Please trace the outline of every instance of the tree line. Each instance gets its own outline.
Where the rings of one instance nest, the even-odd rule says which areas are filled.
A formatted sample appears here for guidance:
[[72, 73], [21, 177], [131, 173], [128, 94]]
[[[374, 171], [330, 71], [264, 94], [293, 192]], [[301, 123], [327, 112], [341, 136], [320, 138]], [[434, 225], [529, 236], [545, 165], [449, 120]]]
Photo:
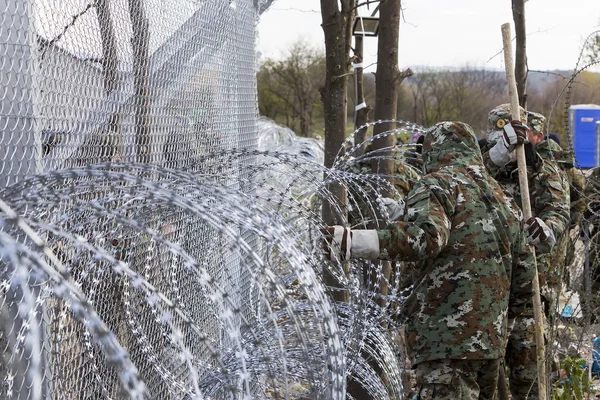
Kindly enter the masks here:
[[[482, 137], [486, 131], [487, 113], [496, 105], [509, 102], [506, 90], [506, 79], [504, 71], [481, 68], [476, 66], [466, 65], [460, 68], [447, 69], [413, 68], [414, 75], [406, 78], [400, 86], [398, 97], [398, 118], [427, 126], [443, 120], [458, 120], [470, 124]], [[289, 127], [302, 136], [323, 135], [323, 107], [319, 90], [323, 86], [325, 74], [325, 56], [323, 52], [310, 46], [302, 40], [298, 40], [289, 49], [286, 55], [279, 59], [264, 59], [260, 64], [257, 76], [259, 108], [261, 114]], [[600, 74], [586, 71], [578, 75], [574, 81], [570, 92], [565, 89], [571, 76], [572, 71], [528, 71], [527, 99], [528, 109], [544, 114], [547, 118], [552, 113], [548, 131], [558, 134], [563, 140], [567, 140], [568, 127], [565, 121], [565, 106], [576, 104], [600, 104]], [[366, 72], [363, 79], [365, 101], [373, 110], [375, 102], [375, 74]], [[349, 119], [354, 115], [354, 85], [349, 83], [347, 108]], [[586, 52], [585, 63], [600, 59], [596, 42]], [[349, 130], [353, 126], [349, 120]]]

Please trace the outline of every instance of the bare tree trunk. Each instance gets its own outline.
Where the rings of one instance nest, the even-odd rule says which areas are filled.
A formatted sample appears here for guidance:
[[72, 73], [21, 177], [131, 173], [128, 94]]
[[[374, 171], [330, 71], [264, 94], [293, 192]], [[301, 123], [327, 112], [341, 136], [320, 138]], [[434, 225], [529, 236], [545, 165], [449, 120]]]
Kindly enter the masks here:
[[528, 74], [526, 48], [526, 28], [524, 4], [526, 0], [512, 0], [512, 9], [516, 35], [515, 73], [515, 77], [517, 84], [518, 97], [520, 106], [526, 109], [527, 107], [527, 76]]
[[[364, 40], [362, 36], [356, 36], [354, 49], [355, 59], [355, 63], [362, 66], [355, 66], [355, 95], [356, 99], [355, 110], [355, 130], [369, 122], [368, 121], [368, 116], [370, 109], [365, 103], [363, 81], [363, 67], [362, 67], [364, 47]], [[363, 128], [355, 134], [355, 144], [357, 145], [363, 142], [367, 139], [367, 128]], [[356, 156], [359, 156], [363, 154], [366, 146], [361, 146], [356, 152]]]
[[134, 85], [136, 103], [136, 116], [135, 120], [136, 128], [136, 135], [135, 139], [137, 152], [136, 162], [149, 163], [151, 151], [150, 134], [150, 93], [149, 70], [149, 39], [150, 33], [148, 20], [146, 16], [142, 0], [129, 0], [129, 9], [133, 33], [132, 39], [133, 61]]
[[311, 133], [312, 127], [312, 120], [309, 107], [313, 106], [308, 100], [308, 104], [301, 104], [300, 125], [300, 130], [301, 136], [305, 137], [309, 137]]
[[[378, 54], [376, 78], [376, 98], [374, 120], [381, 120], [396, 119], [397, 115], [398, 94], [399, 86], [405, 78], [412, 75], [411, 69], [401, 72], [398, 68], [398, 50], [401, 0], [388, 0], [380, 3], [380, 23], [378, 45]], [[394, 167], [394, 160], [375, 160], [372, 165], [373, 173], [392, 174]], [[384, 138], [377, 138], [373, 144], [373, 150], [395, 146], [395, 135], [390, 135]], [[381, 123], [374, 126], [374, 136], [383, 132], [395, 129], [396, 123]], [[385, 152], [385, 156], [393, 156], [392, 152]]]
[[[401, 0], [388, 0], [380, 3], [379, 13], [380, 17], [376, 82], [375, 120], [392, 120], [397, 118], [398, 97], [399, 87], [403, 79], [413, 74], [410, 70], [400, 73], [398, 63], [399, 31]], [[373, 173], [382, 174], [392, 176], [395, 170], [394, 155], [392, 148], [396, 143], [395, 135], [389, 135], [383, 138], [376, 138], [373, 143], [373, 151], [390, 147], [390, 151], [378, 153], [378, 157], [373, 160], [371, 165]], [[382, 278], [374, 278], [380, 282], [372, 282], [381, 296], [376, 300], [380, 307], [386, 307], [387, 303], [385, 299], [389, 293], [388, 283], [391, 277], [392, 267], [392, 262], [382, 262]], [[396, 128], [396, 124], [388, 122], [375, 125], [373, 136]], [[377, 363], [370, 362], [371, 366], [380, 376], [385, 384], [388, 379]], [[388, 197], [391, 193], [385, 191], [381, 195]], [[377, 221], [372, 228], [380, 228]]]
[[[398, 66], [398, 49], [401, 0], [388, 0], [380, 4], [380, 22], [378, 46], [378, 54], [376, 78], [376, 89], [375, 120], [391, 120], [397, 118], [398, 93], [401, 82], [413, 73], [410, 69], [400, 73]], [[372, 172], [379, 174], [383, 174], [391, 176], [394, 172], [394, 154], [391, 149], [395, 144], [395, 135], [390, 135], [375, 139], [373, 143], [373, 151], [390, 147], [389, 151], [377, 153], [387, 159], [377, 158], [372, 161]], [[373, 135], [396, 129], [396, 124], [388, 122], [375, 125]], [[388, 281], [391, 273], [391, 263], [387, 262], [383, 264], [383, 275]], [[380, 282], [380, 293], [385, 297], [388, 293], [387, 282]], [[385, 301], [380, 299], [381, 306], [385, 306]], [[383, 196], [389, 196], [391, 193], [382, 193]]]
[[108, 0], [97, 0], [96, 9], [102, 43], [103, 55], [102, 62], [104, 85], [105, 92], [107, 95], [113, 92], [118, 86], [117, 64], [118, 62], [117, 55], [115, 34], [112, 21]]
[[350, 45], [351, 37], [351, 28], [354, 15], [355, 0], [341, 0], [341, 11], [338, 6], [339, 0], [321, 0], [322, 26], [325, 38], [326, 58], [326, 77], [324, 85], [321, 89], [321, 96], [324, 107], [325, 133], [325, 167], [331, 167], [336, 156], [345, 139], [345, 130], [347, 115], [346, 111]]
[[[355, 0], [341, 0], [341, 11], [338, 5], [339, 0], [321, 0], [322, 26], [324, 32], [326, 55], [326, 74], [324, 86], [320, 90], [324, 108], [325, 132], [325, 148], [324, 161], [326, 167], [331, 167], [337, 154], [345, 139], [345, 131], [347, 115], [347, 93], [351, 31], [355, 8]], [[324, 222], [330, 225], [342, 223], [329, 204], [324, 202], [322, 212]], [[345, 205], [347, 196], [345, 188], [338, 184], [331, 184], [328, 188], [340, 204]], [[323, 272], [325, 283], [333, 287], [339, 286], [336, 280], [325, 268]], [[348, 293], [338, 290], [334, 295], [336, 301], [349, 301]]]

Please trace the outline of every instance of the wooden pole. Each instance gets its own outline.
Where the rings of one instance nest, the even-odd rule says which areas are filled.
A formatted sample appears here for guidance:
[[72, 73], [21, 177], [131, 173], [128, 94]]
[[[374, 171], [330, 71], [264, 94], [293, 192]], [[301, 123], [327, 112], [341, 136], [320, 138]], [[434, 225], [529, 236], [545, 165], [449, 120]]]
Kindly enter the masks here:
[[[535, 325], [537, 356], [538, 386], [538, 400], [546, 400], [547, 396], [546, 385], [546, 366], [544, 336], [544, 327], [542, 307], [541, 302], [539, 281], [537, 269], [537, 263], [533, 263], [536, 270], [535, 275], [532, 283], [533, 287], [533, 302]], [[510, 27], [510, 23], [506, 23], [501, 26], [504, 50], [505, 67], [509, 91], [512, 119], [515, 120], [520, 120], [519, 104], [514, 68]], [[521, 205], [525, 220], [529, 219], [532, 215], [529, 193], [527, 170], [524, 148], [523, 145], [517, 145], [516, 149], [521, 197]], [[534, 254], [535, 261], [535, 250], [532, 246], [531, 250]]]

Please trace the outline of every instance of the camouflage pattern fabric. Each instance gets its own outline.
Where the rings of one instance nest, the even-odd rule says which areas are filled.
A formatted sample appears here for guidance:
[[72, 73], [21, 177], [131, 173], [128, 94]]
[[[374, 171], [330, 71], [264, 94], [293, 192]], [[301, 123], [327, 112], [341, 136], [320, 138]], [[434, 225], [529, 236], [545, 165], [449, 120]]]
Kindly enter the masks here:
[[[357, 182], [362, 190], [353, 190], [351, 185], [349, 195], [349, 213], [348, 218], [351, 226], [363, 225], [365, 228], [370, 218], [374, 218], [374, 205], [372, 201], [374, 197], [373, 193], [382, 183], [382, 181], [388, 177], [372, 173], [371, 162], [372, 157], [369, 156], [370, 147], [368, 147], [364, 155], [353, 162], [345, 171], [359, 175], [363, 182]], [[396, 192], [392, 198], [401, 204], [404, 204], [406, 197], [416, 182], [420, 179], [420, 175], [412, 168], [405, 164], [398, 158], [394, 165], [394, 173], [391, 179]]]
[[556, 304], [561, 282], [564, 275], [565, 263], [568, 245], [570, 240], [569, 235], [569, 228], [571, 224], [570, 189], [567, 175], [559, 164], [557, 157], [564, 161], [564, 156], [561, 148], [557, 143], [552, 140], [544, 140], [537, 144], [535, 148], [545, 164], [549, 166], [553, 166], [559, 176], [567, 198], [570, 199], [565, 203], [568, 205], [569, 217], [561, 233], [553, 229], [556, 237], [557, 241], [551, 253], [544, 254], [540, 254], [537, 259], [538, 263], [538, 270], [541, 271], [540, 282], [542, 295], [545, 299], [545, 305], [547, 310], [546, 317], [551, 325], [555, 316], [554, 305]]
[[[582, 171], [579, 169], [572, 167], [573, 168], [564, 169], [570, 186], [570, 217], [569, 236], [570, 236], [567, 247], [567, 252], [565, 262], [567, 274], [570, 272], [568, 268], [572, 265], [575, 259], [576, 249], [576, 243], [579, 237], [584, 213], [586, 208], [585, 187], [585, 177]], [[569, 278], [565, 280], [569, 283]]]
[[406, 318], [406, 335], [408, 351], [415, 365], [427, 361], [447, 359], [494, 360], [503, 356], [507, 337], [507, 316], [517, 316], [531, 297], [531, 281], [534, 275], [532, 267], [533, 256], [526, 247], [524, 234], [520, 223], [521, 215], [517, 207], [485, 170], [476, 137], [468, 125], [458, 122], [439, 123], [426, 133], [423, 150], [424, 169], [427, 173], [408, 195], [406, 218], [378, 231], [380, 246], [380, 259], [389, 260], [418, 261], [412, 271], [413, 290], [403, 305], [402, 315]]
[[[569, 185], [566, 177], [555, 162], [543, 159], [536, 152], [534, 165], [527, 165], [530, 201], [533, 216], [542, 219], [547, 226], [551, 228], [557, 240], [570, 225], [570, 204]], [[483, 149], [483, 155], [486, 168], [498, 182], [516, 201], [519, 207], [522, 203], [518, 175], [518, 167], [516, 162], [511, 162], [504, 167], [499, 168], [490, 161], [487, 152], [496, 142], [492, 141]], [[549, 141], [543, 141], [535, 147], [536, 151], [543, 148], [543, 143]]]
[[[592, 320], [597, 322], [600, 315], [600, 221], [600, 168], [596, 167], [591, 172], [586, 182], [585, 193], [585, 197], [588, 203], [584, 212], [584, 216], [587, 222], [586, 226], [591, 223], [594, 227], [590, 240], [590, 251], [589, 256], [591, 277], [590, 275], [592, 297], [589, 305], [584, 305], [584, 310], [590, 308]], [[587, 301], [587, 294], [583, 293], [581, 297], [584, 303]]]
[[[500, 135], [502, 134], [504, 126], [510, 123], [512, 119], [512, 115], [510, 109], [510, 104], [503, 104], [496, 107], [489, 112], [488, 117], [487, 126], [488, 136], [487, 140], [493, 141], [497, 140]], [[520, 106], [520, 115], [521, 121], [526, 121], [527, 116], [527, 112]]]
[[585, 188], [585, 176], [581, 170], [573, 167], [565, 169], [565, 170], [570, 187], [571, 215], [571, 226], [572, 228], [581, 224], [581, 220], [586, 207]]
[[412, 168], [401, 161], [397, 160], [394, 165], [394, 175], [393, 180], [394, 186], [405, 198], [412, 189], [418, 180], [419, 181], [421, 179], [421, 175]]
[[527, 124], [532, 130], [539, 133], [539, 132], [543, 132], [543, 128], [546, 121], [546, 118], [541, 114], [535, 112], [529, 111], [525, 111]]
[[[537, 254], [537, 265], [539, 273], [540, 284], [546, 315], [552, 318], [554, 313], [550, 311], [556, 299], [557, 288], [562, 268], [555, 266], [564, 265], [568, 243], [568, 229], [571, 220], [569, 186], [566, 175], [552, 159], [549, 153], [556, 143], [550, 139], [539, 143], [535, 148], [537, 159], [533, 165], [528, 165], [528, 179], [531, 205], [533, 216], [539, 217], [552, 229], [558, 241], [550, 254]], [[510, 391], [520, 398], [537, 398], [537, 384], [534, 384], [537, 374], [535, 335], [530, 322], [533, 315], [532, 303], [528, 303], [526, 312], [515, 320], [515, 326], [511, 332], [505, 358], [510, 370]], [[517, 165], [513, 162], [502, 168], [498, 168], [484, 155], [486, 166], [502, 186], [507, 191], [521, 204], [521, 199]], [[487, 145], [492, 146], [494, 141]]]
[[417, 399], [458, 400], [466, 399], [471, 400], [483, 399], [491, 400], [495, 398], [500, 360], [439, 360], [420, 363], [416, 368], [417, 390]]
[[527, 313], [516, 318], [514, 325], [509, 336], [506, 352], [506, 364], [509, 369], [510, 390], [512, 395], [512, 400], [521, 400], [537, 398], [537, 349], [535, 337], [535, 320], [533, 316], [533, 311], [531, 308]]
[[596, 231], [600, 222], [600, 167], [592, 169], [587, 178], [585, 184], [584, 194], [585, 206], [583, 212], [583, 217], [590, 223], [596, 226]]
[[554, 140], [545, 140], [536, 146], [536, 150], [543, 160], [553, 160], [565, 174], [569, 186], [570, 208], [570, 228], [574, 227], [580, 224], [583, 213], [586, 207], [586, 199], [584, 194], [585, 188], [585, 177], [583, 173], [580, 169], [575, 168], [575, 161], [572, 151], [568, 149], [562, 149]]
[[588, 183], [586, 186], [586, 194], [590, 196], [598, 196], [600, 193], [600, 167], [599, 169], [598, 167], [593, 169], [588, 177]]

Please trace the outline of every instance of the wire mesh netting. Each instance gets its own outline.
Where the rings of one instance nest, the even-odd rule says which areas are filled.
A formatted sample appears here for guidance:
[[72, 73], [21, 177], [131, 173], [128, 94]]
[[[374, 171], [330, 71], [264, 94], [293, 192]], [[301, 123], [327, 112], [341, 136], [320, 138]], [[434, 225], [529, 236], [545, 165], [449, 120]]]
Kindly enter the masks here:
[[[199, 399], [297, 398], [302, 399], [401, 398], [412, 389], [397, 310], [411, 288], [401, 281], [408, 265], [402, 263], [325, 261], [317, 244], [322, 236], [321, 206], [328, 205], [338, 221], [357, 228], [390, 223], [393, 219], [381, 201], [381, 192], [389, 193], [403, 208], [403, 198], [418, 178], [420, 169], [410, 170], [419, 157], [398, 146], [364, 154], [364, 144], [345, 143], [332, 169], [324, 169], [322, 142], [294, 136], [293, 132], [257, 115], [255, 33], [256, 19], [274, 0], [0, 0], [0, 228], [0, 399], [116, 399], [120, 398]], [[550, 354], [581, 356], [591, 365], [591, 341], [597, 330], [597, 244], [597, 176], [588, 180], [587, 190], [578, 189], [587, 211], [572, 225], [572, 264], [563, 278], [569, 289], [554, 305], [557, 316]], [[371, 162], [388, 158], [393, 149], [399, 169], [393, 177], [370, 173]], [[423, 126], [394, 120], [398, 128], [381, 135], [423, 134]], [[343, 197], [330, 187], [343, 187]], [[579, 294], [582, 302], [569, 300]]]
[[[1, 24], [0, 167], [0, 348], [0, 398], [15, 399], [153, 398], [158, 399], [243, 398], [345, 398], [348, 357], [361, 373], [363, 384], [379, 395], [389, 390], [361, 355], [363, 351], [379, 359], [373, 343], [387, 347], [386, 358], [395, 357], [390, 336], [376, 328], [383, 315], [374, 312], [375, 324], [364, 324], [374, 306], [368, 302], [347, 306], [342, 320], [320, 277], [324, 261], [314, 241], [323, 225], [317, 211], [323, 199], [336, 201], [323, 187], [322, 145], [312, 140], [290, 137], [293, 149], [272, 145], [276, 137], [286, 134], [261, 120], [261, 131], [274, 131], [272, 139], [258, 140], [255, 68], [255, 19], [272, 1], [241, 0], [159, 1], [126, 0], [105, 1], [2, 0], [0, 7]], [[380, 362], [390, 374], [391, 392], [398, 394], [401, 387], [397, 366]], [[350, 283], [338, 263], [326, 266], [338, 282]], [[360, 337], [366, 331], [373, 331], [369, 347]]]
[[[255, 26], [257, 15], [271, 3], [253, 0], [141, 1], [106, 1], [2, 0], [0, 4], [2, 77], [0, 101], [0, 188], [11, 187], [2, 194], [5, 200], [2, 263], [3, 378], [0, 398], [117, 398], [125, 392], [132, 397], [171, 398], [232, 393], [252, 394], [255, 388], [248, 385], [252, 362], [246, 359], [244, 341], [257, 341], [240, 330], [254, 321], [252, 313], [266, 313], [272, 299], [284, 296], [277, 281], [270, 290], [261, 286], [272, 278], [250, 249], [261, 249], [256, 232], [231, 224], [230, 209], [219, 218], [217, 209], [225, 200], [200, 193], [201, 184], [191, 178], [174, 177], [159, 168], [172, 168], [199, 172], [230, 189], [232, 198], [251, 189], [248, 168], [256, 157], [249, 152], [226, 160], [206, 156], [234, 148], [256, 149]], [[95, 176], [97, 169], [52, 175], [56, 171], [106, 162], [155, 164], [157, 170], [129, 167], [130, 174]], [[323, 322], [332, 316], [326, 306], [313, 314], [321, 335], [336, 336]], [[189, 210], [190, 197], [200, 200], [213, 213]], [[260, 333], [265, 344], [274, 335], [274, 327], [264, 326]], [[256, 210], [246, 203], [245, 219], [259, 218]], [[327, 344], [319, 355], [340, 350]], [[280, 309], [297, 313], [291, 301]], [[169, 182], [169, 190], [153, 182]], [[176, 190], [178, 178], [188, 181]], [[180, 206], [173, 204], [180, 188]], [[278, 358], [271, 362], [272, 368], [280, 367]], [[255, 293], [267, 289], [269, 296]], [[310, 291], [319, 300], [319, 290]]]

